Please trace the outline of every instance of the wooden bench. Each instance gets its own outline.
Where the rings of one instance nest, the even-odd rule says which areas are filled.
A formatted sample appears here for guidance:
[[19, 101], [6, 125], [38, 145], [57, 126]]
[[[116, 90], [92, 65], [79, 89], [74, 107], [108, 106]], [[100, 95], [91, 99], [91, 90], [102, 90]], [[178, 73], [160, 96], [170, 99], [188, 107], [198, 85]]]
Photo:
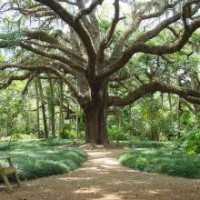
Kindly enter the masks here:
[[[8, 180], [7, 175], [8, 174], [13, 174], [16, 181], [18, 185], [19, 186], [20, 186], [20, 182], [17, 172], [16, 168], [14, 167], [10, 156], [5, 156], [7, 157], [0, 157], [0, 175], [1, 175], [4, 182], [7, 187], [11, 192], [12, 190], [12, 188]], [[1, 162], [2, 160], [6, 160], [8, 164], [8, 166], [4, 167], [2, 166]]]

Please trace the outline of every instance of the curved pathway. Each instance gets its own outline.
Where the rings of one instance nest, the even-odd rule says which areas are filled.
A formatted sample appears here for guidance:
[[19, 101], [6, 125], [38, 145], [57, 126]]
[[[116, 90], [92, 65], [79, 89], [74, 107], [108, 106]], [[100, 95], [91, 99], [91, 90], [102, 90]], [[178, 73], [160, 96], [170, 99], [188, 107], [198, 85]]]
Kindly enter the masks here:
[[5, 188], [0, 187], [0, 200], [178, 200], [200, 200], [200, 180], [194, 180], [178, 178], [155, 174], [150, 174], [129, 169], [120, 165], [115, 156], [123, 150], [103, 149], [98, 149], [94, 150], [86, 150], [90, 158], [84, 163], [82, 167], [75, 171], [61, 175], [48, 177], [30, 181], [22, 182], [22, 186], [19, 188], [16, 187], [14, 192], [9, 193]]

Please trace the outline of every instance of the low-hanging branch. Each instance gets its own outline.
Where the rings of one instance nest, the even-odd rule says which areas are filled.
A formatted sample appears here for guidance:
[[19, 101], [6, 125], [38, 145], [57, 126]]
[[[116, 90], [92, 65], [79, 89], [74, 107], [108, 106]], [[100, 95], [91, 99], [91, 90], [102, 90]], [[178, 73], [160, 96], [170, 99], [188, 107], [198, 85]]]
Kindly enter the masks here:
[[108, 105], [111, 106], [125, 106], [130, 104], [136, 101], [142, 97], [146, 95], [156, 93], [154, 92], [169, 93], [176, 94], [179, 96], [192, 103], [200, 103], [200, 92], [187, 88], [179, 87], [166, 84], [155, 81], [145, 84], [141, 85], [140, 87], [136, 89], [132, 92], [130, 92], [127, 96], [123, 97], [115, 97], [111, 96], [109, 99], [109, 101]]
[[32, 77], [34, 78], [36, 74], [38, 75], [42, 73], [51, 73], [60, 78], [63, 82], [67, 84], [70, 89], [72, 93], [77, 99], [77, 100], [81, 101], [83, 97], [78, 92], [76, 87], [71, 83], [69, 78], [64, 75], [61, 71], [49, 65], [30, 66], [25, 65], [13, 64], [6, 64], [1, 66], [0, 65], [0, 70], [11, 69], [18, 69], [28, 71], [21, 75], [12, 75], [8, 78], [10, 79], [5, 80], [0, 83], [0, 89], [2, 89], [8, 87], [13, 81], [20, 80], [24, 80], [28, 79], [32, 80], [31, 76]]
[[4, 89], [8, 87], [8, 86], [12, 84], [13, 81], [22, 81], [27, 79], [31, 77], [33, 73], [31, 72], [27, 72], [21, 75], [13, 75], [9, 77], [6, 81], [0, 82], [0, 89]]

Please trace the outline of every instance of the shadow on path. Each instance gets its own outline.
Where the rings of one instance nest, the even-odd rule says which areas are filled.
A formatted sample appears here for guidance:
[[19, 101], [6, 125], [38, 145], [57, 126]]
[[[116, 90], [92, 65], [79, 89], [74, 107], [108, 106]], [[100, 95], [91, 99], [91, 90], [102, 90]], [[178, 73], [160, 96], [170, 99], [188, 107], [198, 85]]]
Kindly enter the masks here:
[[45, 200], [43, 199], [52, 200], [124, 200], [171, 200], [175, 199], [186, 200], [200, 200], [200, 180], [193, 180], [180, 178], [176, 178], [157, 174], [150, 174], [129, 169], [120, 165], [116, 157], [122, 150], [110, 149], [98, 149], [94, 150], [86, 150], [90, 158], [76, 171], [61, 175], [48, 177], [22, 183], [22, 187], [16, 188], [14, 192], [8, 193], [4, 188], [0, 188], [0, 200]]

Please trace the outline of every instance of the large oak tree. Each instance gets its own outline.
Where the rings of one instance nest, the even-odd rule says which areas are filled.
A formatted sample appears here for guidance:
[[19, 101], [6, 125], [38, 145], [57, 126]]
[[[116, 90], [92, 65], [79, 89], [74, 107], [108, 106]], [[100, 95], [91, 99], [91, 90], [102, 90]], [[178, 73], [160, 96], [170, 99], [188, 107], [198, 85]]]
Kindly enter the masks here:
[[[165, 93], [173, 93], [193, 103], [200, 103], [200, 92], [187, 88], [183, 88], [154, 80], [150, 80], [147, 82], [140, 82], [137, 88], [130, 88], [124, 95], [116, 96], [112, 95], [109, 91], [109, 84], [113, 82], [118, 83], [128, 79], [133, 80], [138, 78], [126, 73], [118, 73], [129, 64], [136, 54], [140, 53], [157, 55], [162, 58], [167, 62], [170, 62], [168, 55], [181, 50], [183, 46], [187, 43], [192, 35], [200, 26], [200, 4], [199, 0], [170, 0], [156, 1], [116, 0], [110, 1], [98, 0], [5, 0], [0, 5], [1, 12], [5, 15], [10, 15], [17, 16], [16, 22], [19, 28], [8, 27], [8, 29], [12, 28], [11, 36], [3, 34], [0, 35], [0, 48], [7, 48], [14, 45], [39, 56], [37, 62], [34, 63], [27, 60], [19, 62], [9, 62], [0, 64], [1, 70], [6, 70], [10, 69], [10, 76], [5, 80], [1, 82], [1, 88], [6, 87], [15, 80], [23, 80], [27, 79], [29, 84], [39, 73], [51, 73], [55, 76], [61, 78], [68, 86], [72, 94], [78, 101], [84, 113], [86, 128], [86, 139], [89, 143], [92, 141], [99, 144], [108, 142], [106, 122], [107, 112], [108, 107], [115, 106], [124, 106], [134, 102], [143, 96], [158, 91]], [[170, 35], [163, 42], [155, 40], [163, 33]], [[14, 70], [20, 70], [25, 73], [16, 74]], [[105, 11], [107, 4], [110, 9]], [[5, 17], [1, 18], [6, 23]]]

